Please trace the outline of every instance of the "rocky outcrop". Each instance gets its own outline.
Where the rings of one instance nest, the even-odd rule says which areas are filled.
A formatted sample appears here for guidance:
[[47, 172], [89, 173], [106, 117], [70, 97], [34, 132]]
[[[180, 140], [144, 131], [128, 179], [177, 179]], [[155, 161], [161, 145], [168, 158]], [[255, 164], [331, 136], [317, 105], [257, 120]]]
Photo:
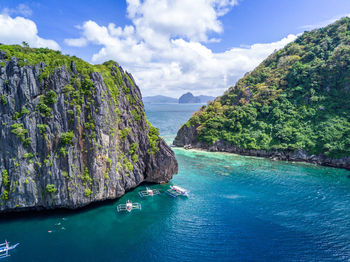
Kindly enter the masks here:
[[193, 94], [189, 92], [185, 94], [184, 94], [179, 98], [179, 102], [180, 104], [187, 103], [199, 103], [201, 102], [199, 98], [194, 96], [193, 95]]
[[183, 125], [178, 131], [177, 135], [173, 143], [176, 146], [184, 147], [186, 145], [198, 144], [197, 139], [197, 132], [195, 127], [191, 125], [187, 126], [188, 125]]
[[15, 57], [10, 58], [6, 53], [1, 51], [0, 56], [0, 188], [1, 195], [0, 204], [0, 212], [31, 209], [76, 208], [87, 205], [92, 202], [118, 198], [144, 181], [159, 183], [168, 182], [177, 171], [178, 166], [173, 152], [167, 144], [159, 137], [158, 132], [146, 119], [140, 92], [131, 75], [116, 64], [109, 62], [108, 66], [92, 67], [91, 71], [84, 71], [72, 60], [70, 67], [60, 65], [48, 75], [43, 75], [50, 66], [44, 63], [26, 66], [26, 62]]
[[347, 169], [350, 170], [350, 157], [345, 157], [337, 159], [329, 158], [324, 155], [309, 155], [305, 150], [287, 151], [272, 151], [249, 149], [240, 148], [230, 144], [223, 140], [219, 140], [210, 145], [196, 140], [196, 128], [192, 126], [187, 126], [183, 125], [178, 132], [176, 137], [173, 143], [175, 146], [182, 147], [186, 149], [203, 149], [212, 152], [220, 152], [233, 153], [242, 155], [269, 158], [273, 160], [278, 160], [300, 162], [306, 162], [321, 165]]

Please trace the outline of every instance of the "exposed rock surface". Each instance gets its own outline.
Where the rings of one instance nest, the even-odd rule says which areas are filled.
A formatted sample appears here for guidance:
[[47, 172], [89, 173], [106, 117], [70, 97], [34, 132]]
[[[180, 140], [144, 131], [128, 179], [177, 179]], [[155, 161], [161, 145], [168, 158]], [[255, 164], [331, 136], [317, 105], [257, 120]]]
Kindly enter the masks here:
[[110, 67], [108, 74], [120, 76], [121, 82], [107, 85], [102, 72], [90, 72], [88, 78], [77, 71], [77, 66], [73, 61], [70, 68], [63, 66], [57, 68], [49, 77], [42, 79], [41, 75], [46, 65], [43, 63], [35, 65], [21, 65], [19, 59], [6, 57], [6, 52], [0, 51], [0, 172], [0, 212], [32, 209], [77, 208], [95, 201], [117, 198], [144, 181], [157, 183], [168, 182], [177, 171], [178, 166], [173, 151], [158, 135], [156, 129], [150, 125], [146, 119], [140, 92], [131, 75], [116, 64]]

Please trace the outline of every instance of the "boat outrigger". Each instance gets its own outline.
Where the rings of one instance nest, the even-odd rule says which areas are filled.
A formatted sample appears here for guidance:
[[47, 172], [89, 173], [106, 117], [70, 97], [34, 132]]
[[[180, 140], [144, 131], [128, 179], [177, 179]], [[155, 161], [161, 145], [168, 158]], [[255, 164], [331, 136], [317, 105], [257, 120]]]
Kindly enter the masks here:
[[137, 203], [133, 203], [129, 200], [125, 203], [127, 204], [120, 204], [117, 206], [117, 210], [118, 212], [125, 211], [130, 212], [134, 209], [138, 209], [141, 210], [141, 204]]
[[17, 243], [11, 246], [10, 243], [5, 240], [5, 243], [0, 244], [0, 259], [10, 256], [9, 254], [9, 250], [15, 249], [19, 244], [20, 243]]
[[146, 187], [146, 190], [140, 191], [139, 192], [139, 196], [142, 198], [149, 196], [152, 196], [160, 194], [160, 191], [156, 189], [151, 189], [148, 187]]
[[188, 194], [189, 192], [185, 189], [178, 186], [170, 186], [170, 189], [167, 190], [166, 193], [173, 197], [176, 197], [181, 195], [184, 196], [188, 196]]

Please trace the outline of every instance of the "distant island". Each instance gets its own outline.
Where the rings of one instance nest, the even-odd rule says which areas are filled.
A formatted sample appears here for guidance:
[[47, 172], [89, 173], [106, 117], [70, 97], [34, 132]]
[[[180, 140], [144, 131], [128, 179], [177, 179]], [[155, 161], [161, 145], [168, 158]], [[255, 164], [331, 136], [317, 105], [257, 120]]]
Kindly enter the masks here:
[[187, 103], [206, 103], [210, 101], [215, 99], [215, 97], [209, 96], [199, 95], [201, 96], [195, 96], [191, 93], [189, 92], [185, 94], [184, 94], [179, 98], [179, 102], [180, 104]]
[[159, 95], [153, 96], [148, 96], [143, 98], [143, 102], [146, 103], [178, 103], [182, 104], [187, 103], [206, 103], [212, 100], [216, 97], [211, 96], [207, 96], [203, 95], [195, 96], [191, 93], [190, 92], [183, 94], [180, 98], [176, 98]]

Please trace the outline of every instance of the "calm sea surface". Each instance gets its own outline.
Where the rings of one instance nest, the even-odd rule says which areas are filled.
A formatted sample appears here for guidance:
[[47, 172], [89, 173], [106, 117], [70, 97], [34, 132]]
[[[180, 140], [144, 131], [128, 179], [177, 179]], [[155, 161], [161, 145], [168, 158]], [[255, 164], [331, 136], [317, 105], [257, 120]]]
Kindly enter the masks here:
[[[74, 212], [25, 213], [9, 217], [0, 215], [0, 241], [6, 239], [13, 242], [20, 242], [20, 246], [4, 261], [218, 261], [350, 261], [350, 172], [345, 170], [314, 166], [309, 164], [288, 163], [244, 156], [174, 149], [179, 163], [179, 174], [175, 176], [171, 183], [182, 186], [191, 191], [190, 197], [175, 199], [163, 194], [152, 199], [141, 200], [137, 195], [138, 189], [128, 193], [119, 200]], [[168, 142], [172, 141], [177, 130], [201, 105], [155, 104], [146, 104], [147, 118], [160, 129], [160, 133]], [[128, 199], [141, 202], [143, 211], [127, 214], [118, 214], [115, 210], [116, 204], [123, 203]], [[169, 185], [153, 185], [152, 187], [164, 191]]]

